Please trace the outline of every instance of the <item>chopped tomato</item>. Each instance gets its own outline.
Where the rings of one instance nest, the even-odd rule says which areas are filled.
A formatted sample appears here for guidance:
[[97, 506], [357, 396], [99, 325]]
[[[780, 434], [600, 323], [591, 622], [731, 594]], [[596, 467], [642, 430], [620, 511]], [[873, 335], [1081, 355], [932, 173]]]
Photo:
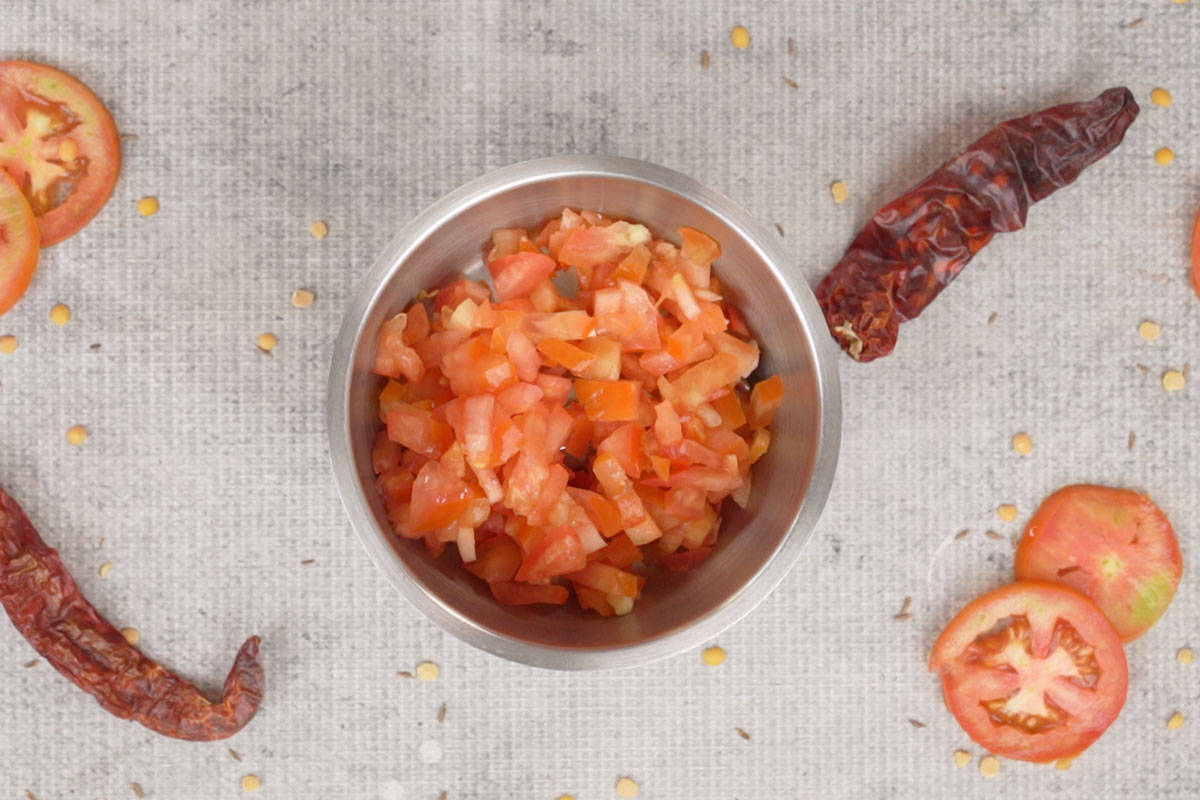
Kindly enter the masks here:
[[782, 403], [783, 395], [782, 382], [777, 374], [755, 384], [750, 397], [750, 408], [748, 417], [751, 427], [755, 429], [762, 428], [770, 425], [776, 412]]
[[1039, 579], [1066, 584], [1091, 598], [1111, 622], [1123, 641], [1132, 641], [1155, 624], [1172, 601], [1182, 573], [1182, 559], [1173, 529], [1163, 512], [1145, 495], [1129, 490], [1087, 485], [1073, 485], [1060, 489], [1045, 499], [1028, 523], [1015, 555], [1014, 572], [1018, 579]]
[[[398, 537], [419, 540], [435, 558], [453, 541], [458, 558], [503, 604], [562, 603], [572, 590], [584, 607], [606, 616], [629, 613], [645, 579], [628, 568], [642, 562], [665, 569], [691, 568], [701, 562], [718, 538], [721, 506], [728, 497], [745, 508], [751, 499], [751, 465], [767, 452], [772, 441], [764, 421], [782, 399], [760, 388], [752, 395], [742, 381], [758, 366], [759, 350], [734, 308], [724, 304], [721, 282], [710, 271], [720, 245], [700, 231], [681, 229], [683, 247], [652, 239], [646, 227], [566, 208], [534, 237], [522, 228], [497, 229], [485, 250], [493, 286], [460, 278], [439, 289], [432, 303], [420, 298], [379, 328], [374, 369], [389, 379], [379, 395], [379, 414], [386, 427], [371, 449], [372, 464], [389, 522]], [[643, 559], [643, 547], [654, 543], [651, 558]]]
[[[32, 279], [38, 262], [39, 246], [39, 233], [34, 214], [18, 186], [7, 173], [0, 169], [0, 314], [7, 312], [23, 295]], [[4, 146], [0, 140], [0, 149]]]
[[[41, 247], [49, 246], [76, 233], [96, 215], [112, 194], [121, 166], [120, 144], [115, 124], [103, 103], [79, 80], [53, 67], [24, 61], [0, 62], [0, 167], [8, 173], [24, 195], [37, 222]], [[0, 214], [6, 211], [0, 203]]]
[[1004, 757], [1042, 763], [1079, 754], [1100, 736], [1114, 720], [1124, 703], [1127, 685], [1127, 665], [1120, 638], [1102, 612], [1084, 596], [1066, 586], [1038, 581], [1019, 581], [976, 598], [953, 618], [934, 644], [929, 667], [941, 677], [946, 705], [969, 736], [985, 749]]

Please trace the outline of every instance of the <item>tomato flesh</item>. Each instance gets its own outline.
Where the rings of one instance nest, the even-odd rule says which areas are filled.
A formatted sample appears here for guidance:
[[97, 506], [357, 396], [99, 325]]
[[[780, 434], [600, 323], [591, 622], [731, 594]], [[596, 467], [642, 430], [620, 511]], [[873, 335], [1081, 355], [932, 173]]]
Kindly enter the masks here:
[[941, 677], [946, 705], [969, 736], [988, 751], [1014, 759], [1043, 762], [1078, 754], [1098, 738], [1115, 719], [1124, 703], [1127, 686], [1127, 665], [1119, 636], [1098, 608], [1083, 595], [1065, 586], [1041, 581], [1020, 581], [987, 593], [972, 601], [951, 620], [934, 644], [929, 667]]
[[1062, 488], [1045, 500], [1026, 526], [1014, 560], [1015, 577], [1061, 582], [1089, 596], [1105, 614], [1124, 641], [1134, 640], [1157, 622], [1171, 602], [1182, 575], [1182, 559], [1171, 524], [1159, 508], [1146, 496], [1129, 490], [1090, 485], [1075, 485]]
[[39, 233], [32, 210], [15, 182], [6, 174], [0, 171], [0, 314], [7, 312], [23, 295], [32, 279], [38, 262]]
[[117, 130], [109, 112], [91, 90], [72, 76], [46, 65], [18, 61], [0, 62], [0, 166], [13, 178], [26, 197], [37, 220], [42, 246], [49, 246], [76, 233], [100, 210], [110, 197], [120, 170], [120, 145]]

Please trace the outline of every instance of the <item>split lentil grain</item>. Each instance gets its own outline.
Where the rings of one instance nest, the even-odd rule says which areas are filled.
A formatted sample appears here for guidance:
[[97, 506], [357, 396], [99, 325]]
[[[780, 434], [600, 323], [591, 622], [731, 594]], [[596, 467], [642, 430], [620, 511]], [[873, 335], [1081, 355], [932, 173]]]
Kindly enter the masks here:
[[143, 217], [149, 217], [155, 215], [159, 210], [159, 203], [156, 197], [148, 196], [138, 200], [136, 208], [138, 213]]
[[1185, 388], [1186, 383], [1186, 379], [1182, 372], [1174, 370], [1169, 370], [1163, 374], [1161, 381], [1165, 390], [1172, 392], [1180, 391]]
[[49, 315], [52, 322], [58, 326], [64, 326], [70, 321], [71, 317], [70, 309], [64, 304], [59, 303], [52, 307]]
[[321, 240], [327, 236], [328, 232], [328, 225], [323, 221], [318, 220], [310, 224], [309, 229], [310, 235], [317, 240]]
[[628, 800], [637, 796], [640, 788], [637, 782], [628, 777], [621, 777], [616, 784], [616, 791], [619, 796]]
[[831, 196], [836, 204], [842, 204], [848, 199], [850, 192], [846, 183], [840, 180], [832, 182], [829, 188]]
[[1155, 151], [1154, 158], [1157, 164], [1164, 166], [1171, 164], [1175, 158], [1175, 155], [1172, 149], [1167, 147], [1162, 147]]
[[0, 337], [0, 353], [11, 354], [15, 352], [19, 346], [19, 341], [14, 335], [5, 335]]
[[88, 437], [88, 431], [84, 426], [76, 425], [71, 427], [67, 430], [65, 435], [68, 443], [74, 446], [79, 446], [83, 444]]
[[126, 641], [131, 645], [137, 645], [140, 641], [140, 632], [134, 628], [126, 628], [121, 630], [121, 634]]
[[1033, 451], [1033, 442], [1031, 437], [1023, 431], [1013, 436], [1011, 442], [1012, 449], [1020, 455], [1027, 455]]
[[980, 773], [986, 778], [994, 778], [999, 772], [1000, 766], [998, 758], [993, 755], [987, 755], [980, 759], [979, 766]]
[[701, 654], [703, 663], [709, 666], [718, 666], [724, 662], [726, 657], [725, 651], [720, 646], [712, 646], [703, 650]]
[[304, 289], [296, 289], [293, 293], [291, 300], [294, 307], [303, 309], [311, 306], [315, 299], [314, 293]]
[[1178, 663], [1185, 665], [1191, 664], [1194, 659], [1194, 653], [1189, 647], [1184, 647], [1179, 649], [1176, 656]]
[[426, 661], [417, 665], [415, 675], [418, 680], [427, 681], [435, 681], [438, 679], [440, 672], [438, 665], [432, 662]]
[[1011, 504], [1002, 504], [996, 509], [997, 517], [1002, 521], [1007, 522], [1011, 522], [1015, 520], [1018, 512], [1016, 506]]
[[1072, 766], [1075, 757], [1064, 757], [1056, 760], [1054, 764], [1056, 770], [1064, 771], [1068, 769]]
[[738, 25], [731, 30], [730, 37], [732, 45], [739, 50], [743, 50], [747, 49], [750, 43], [750, 35], [748, 31], [745, 27]]
[[971, 756], [969, 752], [965, 750], [959, 749], [954, 751], [953, 758], [956, 766], [960, 769], [970, 762]]
[[1155, 105], [1162, 107], [1169, 107], [1172, 102], [1172, 95], [1168, 90], [1161, 88], [1156, 88], [1151, 91], [1150, 96], [1151, 102]]
[[1177, 730], [1182, 728], [1185, 720], [1181, 712], [1175, 712], [1169, 719], [1166, 724], [1167, 730]]
[[244, 792], [256, 792], [261, 786], [261, 780], [256, 776], [252, 774], [247, 774], [241, 778], [241, 786]]
[[1138, 331], [1139, 335], [1146, 341], [1153, 341], [1159, 338], [1161, 331], [1160, 326], [1155, 322], [1147, 320], [1139, 324]]

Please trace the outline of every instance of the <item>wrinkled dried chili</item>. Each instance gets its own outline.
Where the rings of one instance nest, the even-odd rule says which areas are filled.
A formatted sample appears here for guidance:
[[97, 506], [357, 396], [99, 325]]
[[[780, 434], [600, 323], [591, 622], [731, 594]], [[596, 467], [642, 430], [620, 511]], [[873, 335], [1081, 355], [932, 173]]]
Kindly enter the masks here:
[[816, 293], [835, 338], [857, 361], [870, 361], [893, 351], [900, 323], [917, 317], [996, 233], [1022, 229], [1029, 206], [1074, 181], [1083, 170], [1115, 148], [1139, 110], [1128, 88], [1111, 88], [1091, 101], [1061, 105], [1002, 123], [943, 165], [913, 189], [879, 210], [854, 240], [841, 259], [820, 284]]
[[105, 710], [121, 718], [132, 719], [165, 736], [198, 741], [220, 739], [236, 733], [254, 716], [263, 695], [264, 675], [258, 652], [258, 636], [245, 641], [226, 680], [221, 701], [214, 705], [193, 686], [142, 654], [89, 604], [62, 563], [56, 551], [45, 544], [18, 504], [0, 489], [0, 600], [15, 626], [51, 665], [95, 698]]

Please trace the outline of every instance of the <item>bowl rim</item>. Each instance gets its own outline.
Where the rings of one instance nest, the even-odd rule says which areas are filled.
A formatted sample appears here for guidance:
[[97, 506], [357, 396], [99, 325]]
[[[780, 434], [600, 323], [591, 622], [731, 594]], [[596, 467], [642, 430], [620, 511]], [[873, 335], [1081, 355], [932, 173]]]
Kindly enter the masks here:
[[[511, 164], [475, 178], [438, 199], [406, 224], [379, 254], [348, 305], [332, 352], [326, 401], [326, 417], [330, 462], [338, 492], [354, 531], [376, 567], [411, 604], [459, 640], [502, 658], [536, 667], [563, 670], [615, 669], [645, 664], [700, 646], [732, 626], [768, 597], [798, 561], [803, 546], [811, 536], [831, 488], [840, 446], [842, 405], [836, 350], [825, 330], [824, 317], [813, 294], [798, 274], [789, 275], [784, 266], [794, 262], [784, 247], [738, 203], [679, 172], [651, 163], [622, 157], [566, 154]], [[670, 192], [718, 217], [745, 239], [778, 278], [810, 339], [819, 402], [819, 434], [809, 484], [791, 526], [776, 549], [749, 581], [714, 609], [686, 625], [634, 644], [588, 649], [550, 646], [508, 637], [475, 623], [430, 593], [410, 575], [375, 519], [357, 474], [352, 451], [348, 400], [354, 372], [354, 355], [366, 330], [363, 324], [369, 309], [381, 298], [391, 277], [425, 238], [469, 206], [523, 185], [579, 176], [619, 178], [645, 184]]]

